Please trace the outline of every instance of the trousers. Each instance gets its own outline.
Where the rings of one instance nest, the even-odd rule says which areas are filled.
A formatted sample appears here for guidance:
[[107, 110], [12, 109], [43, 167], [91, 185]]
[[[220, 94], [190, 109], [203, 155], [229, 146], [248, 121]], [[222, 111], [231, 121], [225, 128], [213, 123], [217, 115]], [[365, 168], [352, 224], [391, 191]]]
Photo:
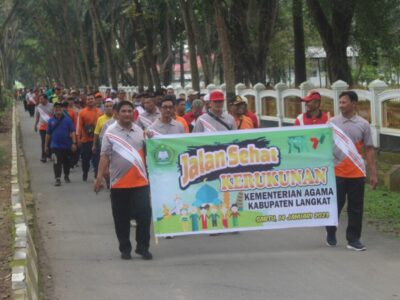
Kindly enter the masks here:
[[111, 199], [112, 211], [116, 234], [119, 242], [119, 249], [121, 253], [131, 253], [132, 247], [130, 240], [130, 223], [131, 217], [134, 213], [137, 224], [136, 229], [136, 241], [138, 249], [148, 249], [150, 244], [151, 207], [150, 202], [150, 191], [149, 186], [142, 186], [144, 187], [128, 188], [111, 188]]
[[[363, 212], [364, 198], [365, 178], [350, 178], [336, 177], [337, 194], [338, 218], [347, 200], [348, 223], [346, 231], [346, 239], [350, 242], [358, 241], [361, 237], [362, 225]], [[329, 234], [336, 234], [337, 226], [327, 226], [326, 229]]]

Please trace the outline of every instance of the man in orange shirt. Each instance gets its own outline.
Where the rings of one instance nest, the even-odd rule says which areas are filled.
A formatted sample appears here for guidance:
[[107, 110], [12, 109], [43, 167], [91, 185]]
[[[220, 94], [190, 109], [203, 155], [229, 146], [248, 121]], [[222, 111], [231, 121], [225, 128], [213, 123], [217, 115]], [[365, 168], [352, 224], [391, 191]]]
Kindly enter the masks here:
[[122, 259], [131, 259], [131, 254], [132, 246], [130, 240], [130, 219], [133, 214], [137, 222], [136, 233], [136, 247], [135, 252], [140, 255], [146, 260], [152, 259], [152, 255], [149, 251], [151, 217], [150, 194], [149, 184], [145, 165], [144, 150], [145, 143], [143, 130], [133, 122], [133, 113], [134, 107], [132, 103], [128, 101], [120, 101], [117, 106], [117, 121], [110, 126], [106, 131], [102, 140], [101, 155], [98, 175], [95, 182], [94, 190], [97, 194], [103, 186], [103, 179], [109, 168], [111, 183], [111, 194], [112, 210], [115, 227]]
[[253, 123], [251, 119], [245, 115], [247, 104], [246, 100], [241, 96], [236, 96], [235, 99], [230, 108], [230, 111], [235, 120], [237, 127], [238, 130], [243, 129], [253, 129], [254, 127]]
[[82, 177], [83, 181], [87, 181], [89, 169], [90, 169], [90, 160], [94, 168], [95, 178], [97, 175], [98, 160], [96, 160], [96, 156], [93, 155], [92, 150], [94, 135], [94, 130], [98, 119], [102, 114], [101, 110], [96, 107], [96, 102], [94, 94], [87, 94], [86, 107], [79, 112], [77, 124], [77, 131], [78, 145], [81, 149], [82, 167], [83, 175]]

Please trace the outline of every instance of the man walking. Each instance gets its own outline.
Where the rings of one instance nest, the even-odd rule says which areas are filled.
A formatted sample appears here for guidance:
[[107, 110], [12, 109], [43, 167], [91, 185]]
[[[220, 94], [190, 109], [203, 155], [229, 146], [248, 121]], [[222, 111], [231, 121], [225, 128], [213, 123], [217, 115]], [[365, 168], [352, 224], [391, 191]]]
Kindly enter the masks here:
[[198, 118], [193, 129], [193, 132], [212, 132], [221, 131], [236, 130], [237, 128], [236, 122], [232, 116], [223, 110], [225, 98], [224, 93], [218, 90], [216, 90], [210, 93], [210, 109], [205, 113]]
[[305, 102], [306, 112], [299, 115], [295, 120], [294, 125], [301, 126], [306, 125], [310, 125], [325, 124], [328, 122], [329, 116], [326, 112], [321, 111], [320, 107], [321, 103], [321, 96], [319, 92], [315, 91], [310, 91], [307, 96], [302, 99], [302, 102]]
[[[337, 189], [338, 217], [347, 199], [348, 223], [346, 232], [347, 248], [358, 251], [366, 250], [366, 247], [360, 241], [362, 226], [364, 195], [364, 190], [366, 174], [364, 161], [361, 155], [362, 148], [364, 148], [369, 172], [371, 188], [375, 189], [377, 182], [377, 173], [375, 163], [375, 157], [370, 126], [368, 122], [357, 114], [356, 110], [358, 99], [357, 93], [351, 91], [345, 91], [340, 94], [339, 99], [339, 108], [342, 113], [329, 120], [333, 127], [335, 139], [339, 139], [341, 143], [334, 143], [337, 145], [344, 145], [340, 147], [335, 146], [334, 151], [336, 183]], [[336, 246], [337, 243], [335, 226], [327, 226], [327, 237], [326, 241], [329, 246]]]
[[137, 120], [137, 125], [143, 129], [144, 130], [148, 128], [160, 115], [160, 113], [156, 105], [155, 98], [153, 95], [146, 95], [147, 98], [144, 99], [144, 112], [140, 113]]
[[154, 136], [160, 135], [173, 134], [180, 134], [185, 133], [184, 127], [181, 123], [177, 121], [173, 118], [174, 114], [174, 107], [175, 109], [174, 103], [170, 96], [166, 96], [161, 100], [160, 104], [160, 110], [161, 114], [159, 118], [154, 121], [147, 129], [147, 136], [150, 138]]
[[55, 160], [53, 166], [55, 178], [55, 186], [61, 186], [61, 174], [63, 168], [64, 174], [64, 179], [66, 183], [70, 182], [69, 174], [70, 168], [71, 151], [76, 151], [76, 141], [75, 128], [71, 119], [63, 115], [63, 109], [60, 103], [56, 102], [54, 105], [54, 117], [49, 118], [45, 144], [45, 152], [49, 154], [49, 145], [55, 155]]
[[45, 150], [45, 142], [48, 123], [48, 122], [52, 116], [53, 112], [53, 105], [48, 101], [48, 97], [45, 93], [40, 96], [40, 104], [37, 106], [36, 111], [36, 116], [34, 128], [35, 132], [39, 131], [40, 136], [41, 140], [41, 162], [45, 163], [47, 160], [47, 156]]
[[103, 138], [101, 152], [98, 175], [95, 182], [94, 191], [99, 192], [103, 185], [103, 180], [108, 168], [111, 179], [111, 194], [112, 210], [116, 233], [119, 243], [119, 248], [122, 259], [131, 259], [131, 254], [132, 246], [130, 240], [130, 219], [133, 214], [137, 222], [136, 233], [136, 241], [137, 243], [135, 252], [140, 255], [146, 260], [152, 259], [152, 255], [149, 251], [151, 215], [150, 198], [150, 193], [144, 159], [144, 132], [140, 127], [133, 123], [133, 113], [134, 107], [132, 103], [128, 101], [120, 101], [117, 106], [117, 110], [118, 120], [108, 128]]
[[97, 176], [98, 161], [94, 155], [92, 151], [95, 127], [98, 119], [103, 113], [95, 106], [96, 104], [94, 94], [88, 94], [87, 97], [86, 107], [81, 110], [78, 115], [77, 128], [77, 135], [79, 147], [81, 151], [82, 161], [82, 169], [83, 173], [82, 177], [83, 181], [87, 181], [89, 169], [90, 169], [90, 161], [92, 161], [95, 177]]

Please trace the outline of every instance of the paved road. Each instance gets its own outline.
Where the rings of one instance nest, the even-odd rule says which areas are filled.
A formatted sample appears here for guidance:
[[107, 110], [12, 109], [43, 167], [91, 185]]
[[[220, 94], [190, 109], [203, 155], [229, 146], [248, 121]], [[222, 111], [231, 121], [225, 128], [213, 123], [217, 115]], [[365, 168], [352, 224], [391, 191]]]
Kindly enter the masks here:
[[369, 250], [362, 253], [346, 250], [343, 226], [338, 234], [339, 244], [337, 248], [327, 248], [324, 243], [324, 230], [320, 228], [280, 230], [242, 233], [236, 235], [180, 237], [170, 240], [161, 239], [156, 246], [153, 239], [151, 250], [156, 258], [152, 261], [144, 261], [137, 256], [131, 261], [122, 261], [119, 256], [113, 225], [108, 193], [104, 191], [97, 195], [93, 194], [91, 183], [82, 183], [80, 170], [74, 170], [71, 175], [72, 183], [55, 188], [51, 163], [42, 164], [39, 160], [39, 136], [33, 132], [33, 120], [20, 110], [23, 142], [30, 172], [33, 193], [36, 198], [38, 221], [44, 240], [43, 245], [47, 252], [53, 277], [55, 298], [68, 300], [113, 299], [254, 299], [400, 299], [400, 241], [383, 236], [370, 228], [365, 228], [363, 237]]

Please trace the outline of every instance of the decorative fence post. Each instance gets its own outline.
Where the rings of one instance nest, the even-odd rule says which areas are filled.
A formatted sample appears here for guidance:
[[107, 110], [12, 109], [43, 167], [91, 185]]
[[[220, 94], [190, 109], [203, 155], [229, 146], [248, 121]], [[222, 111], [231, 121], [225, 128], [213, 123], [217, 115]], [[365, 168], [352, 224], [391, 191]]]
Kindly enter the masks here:
[[275, 88], [277, 95], [276, 102], [277, 100], [277, 112], [278, 126], [282, 128], [283, 122], [284, 104], [284, 100], [282, 94], [282, 92], [288, 88], [287, 85], [281, 82], [277, 84], [276, 84], [274, 88]]
[[261, 83], [257, 83], [254, 87], [255, 93], [255, 109], [257, 117], [260, 118], [262, 109], [261, 106], [262, 105], [261, 102], [260, 92], [264, 90], [265, 90], [265, 86]]
[[369, 89], [372, 93], [371, 110], [371, 129], [373, 141], [375, 147], [380, 147], [380, 130], [382, 122], [381, 105], [379, 98], [379, 94], [387, 88], [387, 84], [378, 79], [373, 81], [369, 85]]
[[348, 89], [349, 85], [345, 82], [341, 80], [339, 80], [335, 82], [331, 85], [333, 91], [334, 111], [334, 115], [338, 115], [340, 111], [339, 110], [339, 94]]

